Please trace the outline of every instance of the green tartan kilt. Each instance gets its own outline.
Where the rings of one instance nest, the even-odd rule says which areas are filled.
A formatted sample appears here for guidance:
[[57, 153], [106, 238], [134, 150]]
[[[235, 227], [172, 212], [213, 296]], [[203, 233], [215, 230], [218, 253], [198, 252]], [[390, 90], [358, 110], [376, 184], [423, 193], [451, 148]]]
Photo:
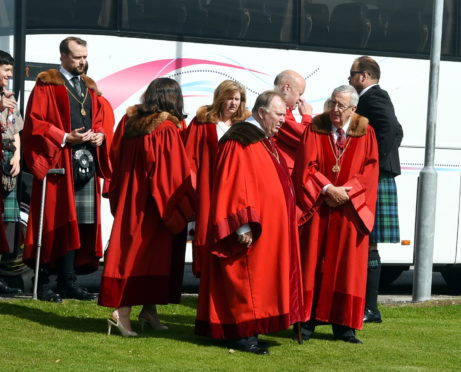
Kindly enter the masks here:
[[375, 224], [370, 236], [370, 243], [397, 243], [400, 241], [400, 237], [398, 213], [397, 191], [394, 177], [387, 175], [380, 175], [379, 180], [376, 207]]
[[[2, 190], [3, 199], [4, 203], [4, 208], [3, 221], [8, 222], [18, 222], [20, 219], [19, 207], [17, 199], [17, 191], [16, 187], [10, 192], [6, 192]], [[11, 159], [13, 155], [13, 151], [3, 150], [3, 163], [8, 163]]]
[[77, 218], [79, 224], [95, 224], [95, 207], [96, 202], [95, 193], [95, 180], [94, 175], [89, 181], [82, 186], [78, 187], [74, 184], [74, 194]]

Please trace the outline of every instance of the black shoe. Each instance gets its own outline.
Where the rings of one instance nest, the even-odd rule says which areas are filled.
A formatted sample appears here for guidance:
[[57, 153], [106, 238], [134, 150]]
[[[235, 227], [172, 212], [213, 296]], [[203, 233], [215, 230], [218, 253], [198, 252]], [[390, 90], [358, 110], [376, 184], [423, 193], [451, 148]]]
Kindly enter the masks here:
[[338, 338], [336, 339], [341, 340], [349, 343], [358, 344], [363, 344], [363, 342], [354, 335], [355, 336], [344, 337]]
[[38, 299], [43, 301], [47, 301], [51, 302], [60, 303], [62, 302], [62, 298], [48, 287], [42, 289], [38, 291], [37, 296]]
[[4, 281], [0, 279], [0, 296], [13, 296], [20, 295], [22, 294], [22, 290], [18, 288], [13, 288], [7, 285]]
[[246, 345], [237, 347], [236, 349], [245, 352], [247, 352], [259, 355], [268, 355], [269, 353], [268, 349], [258, 344], [249, 344], [251, 345]]
[[58, 287], [58, 292], [62, 297], [63, 298], [83, 300], [94, 300], [98, 297], [96, 296], [98, 295], [90, 293], [84, 288], [82, 288], [78, 286], [74, 283], [63, 286]]
[[366, 309], [364, 315], [363, 322], [368, 323], [381, 323], [382, 321], [381, 315], [378, 309], [375, 311], [374, 311], [370, 309]]

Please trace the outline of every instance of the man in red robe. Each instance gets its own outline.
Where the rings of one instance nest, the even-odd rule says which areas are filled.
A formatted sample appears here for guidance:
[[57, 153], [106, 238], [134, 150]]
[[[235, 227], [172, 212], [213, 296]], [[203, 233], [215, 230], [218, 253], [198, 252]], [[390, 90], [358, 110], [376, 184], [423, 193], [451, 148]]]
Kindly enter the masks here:
[[[291, 175], [296, 154], [302, 135], [307, 125], [312, 122], [312, 106], [302, 97], [306, 88], [306, 81], [300, 74], [292, 70], [284, 70], [275, 77], [274, 84], [274, 90], [280, 93], [283, 97], [287, 106], [285, 120], [284, 124], [279, 131], [274, 137], [276, 147], [285, 160]], [[292, 112], [297, 108], [301, 117], [301, 123], [297, 122]]]
[[269, 91], [258, 96], [252, 114], [255, 121], [234, 124], [220, 140], [212, 189], [210, 224], [208, 238], [208, 252], [202, 266], [200, 289], [195, 331], [199, 335], [220, 339], [231, 340], [232, 347], [256, 354], [267, 354], [268, 350], [258, 342], [257, 335], [286, 329], [292, 324], [302, 320], [302, 298], [298, 240], [296, 224], [294, 193], [286, 164], [269, 138], [277, 133], [284, 121], [286, 109], [283, 99], [277, 92]]
[[[60, 70], [48, 70], [38, 75], [36, 84], [29, 98], [23, 132], [24, 156], [28, 167], [34, 176], [32, 196], [24, 254], [24, 261], [32, 265], [36, 257], [36, 244], [39, 232], [39, 219], [43, 179], [51, 169], [61, 168], [65, 170], [65, 175], [52, 174], [48, 175], [42, 237], [41, 265], [39, 279], [38, 297], [43, 300], [60, 302], [62, 297], [74, 298], [86, 300], [95, 299], [94, 295], [76, 285], [75, 273], [88, 273], [97, 269], [99, 258], [103, 255], [101, 235], [100, 212], [100, 193], [99, 178], [110, 177], [110, 165], [104, 123], [104, 111], [94, 82], [83, 73], [88, 53], [85, 40], [69, 36], [60, 43], [61, 65]], [[50, 270], [58, 272], [58, 296], [49, 286], [48, 274]], [[85, 155], [85, 162], [79, 155]]]
[[302, 325], [303, 338], [308, 339], [312, 336], [315, 326], [318, 322], [332, 323], [335, 338], [354, 343], [362, 343], [355, 335], [355, 329], [362, 329], [368, 258], [368, 236], [373, 227], [379, 167], [377, 144], [374, 132], [367, 119], [354, 113], [358, 102], [358, 95], [354, 88], [346, 84], [334, 89], [329, 105], [329, 111], [314, 118], [313, 122], [305, 132], [296, 158], [293, 177], [298, 205], [303, 213], [299, 222], [300, 228], [300, 241], [306, 318], [310, 320]]

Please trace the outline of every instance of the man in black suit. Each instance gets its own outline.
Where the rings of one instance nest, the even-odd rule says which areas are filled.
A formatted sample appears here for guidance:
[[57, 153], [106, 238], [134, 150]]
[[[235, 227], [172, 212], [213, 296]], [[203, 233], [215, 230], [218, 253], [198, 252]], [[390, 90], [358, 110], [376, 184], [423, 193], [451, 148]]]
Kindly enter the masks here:
[[375, 131], [378, 143], [380, 169], [376, 210], [375, 225], [370, 236], [370, 243], [365, 313], [363, 322], [371, 322], [380, 323], [382, 319], [377, 304], [377, 300], [381, 266], [377, 243], [396, 243], [400, 241], [397, 200], [397, 192], [394, 178], [401, 173], [398, 149], [403, 137], [403, 130], [395, 114], [393, 105], [387, 92], [378, 85], [380, 77], [380, 68], [375, 60], [367, 56], [363, 56], [356, 59], [351, 68], [349, 79], [349, 83], [354, 86], [359, 94], [359, 102], [357, 108], [357, 113], [368, 118]]

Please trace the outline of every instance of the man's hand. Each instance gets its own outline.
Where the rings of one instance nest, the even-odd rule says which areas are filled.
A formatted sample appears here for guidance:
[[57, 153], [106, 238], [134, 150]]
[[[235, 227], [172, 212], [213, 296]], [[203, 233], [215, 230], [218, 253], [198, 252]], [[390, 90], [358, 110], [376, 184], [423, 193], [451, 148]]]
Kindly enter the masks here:
[[12, 92], [4, 88], [3, 91], [0, 102], [0, 110], [2, 111], [7, 108], [9, 109], [13, 109], [16, 107], [17, 103], [14, 97], [14, 92]]
[[104, 133], [98, 132], [94, 133], [93, 133], [90, 140], [91, 145], [95, 147], [101, 146], [104, 141], [105, 137]]
[[240, 244], [244, 244], [248, 247], [247, 248], [252, 244], [252, 233], [251, 231], [240, 235], [239, 234], [237, 240]]
[[75, 144], [79, 144], [81, 143], [90, 141], [92, 136], [94, 133], [92, 129], [88, 130], [87, 132], [81, 133], [80, 132], [80, 131], [85, 128], [83, 127], [73, 130], [67, 135], [66, 140], [67, 143]]
[[20, 172], [20, 156], [15, 154], [11, 159], [10, 161], [11, 169], [10, 174], [12, 177], [16, 177]]
[[332, 185], [330, 185], [327, 189], [325, 193], [325, 202], [326, 202], [328, 206], [333, 207], [341, 206], [350, 200], [348, 193], [352, 188], [353, 187], [349, 187], [341, 186], [337, 187]]
[[313, 111], [313, 107], [302, 97], [301, 96], [298, 102], [298, 110], [300, 115], [310, 115], [312, 116]]

